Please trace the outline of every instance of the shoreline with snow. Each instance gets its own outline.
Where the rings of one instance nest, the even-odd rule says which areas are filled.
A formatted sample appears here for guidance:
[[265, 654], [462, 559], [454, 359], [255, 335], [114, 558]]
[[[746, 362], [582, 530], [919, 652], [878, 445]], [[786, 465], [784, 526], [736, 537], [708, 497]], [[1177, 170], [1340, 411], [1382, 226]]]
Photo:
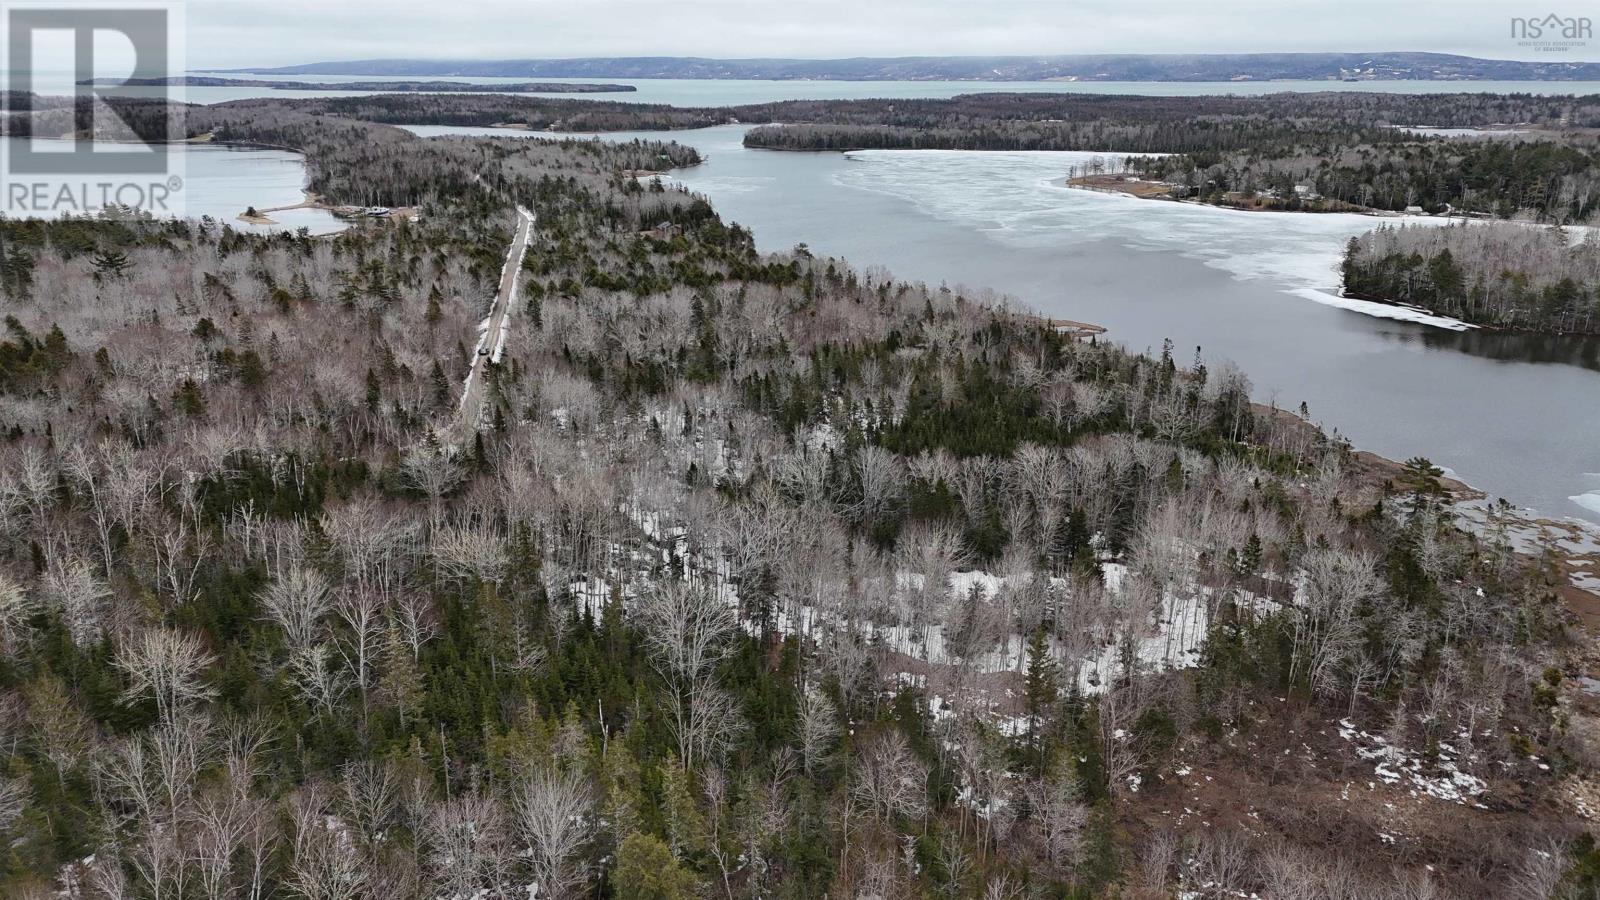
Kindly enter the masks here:
[[1396, 303], [1359, 299], [1314, 288], [1296, 288], [1285, 292], [1328, 306], [1347, 310], [1378, 318], [1385, 318], [1454, 331], [1478, 330], [1480, 326], [1419, 308]]

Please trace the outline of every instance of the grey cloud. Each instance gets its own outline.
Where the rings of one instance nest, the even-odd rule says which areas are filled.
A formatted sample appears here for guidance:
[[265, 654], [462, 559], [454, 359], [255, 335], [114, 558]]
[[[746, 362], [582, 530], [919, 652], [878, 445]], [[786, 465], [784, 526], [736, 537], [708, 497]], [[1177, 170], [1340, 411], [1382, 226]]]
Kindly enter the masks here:
[[[992, 54], [1157, 53], [1428, 50], [1501, 58], [1531, 58], [1509, 38], [1509, 17], [1549, 12], [1544, 6], [1477, 0], [1403, 3], [1368, 0], [1303, 3], [1220, 0], [1216, 2], [1039, 0], [688, 0], [670, 3], [641, 0], [455, 0], [447, 3], [410, 0], [193, 0], [188, 5], [190, 64], [195, 67], [286, 64], [319, 60], [381, 57], [494, 58], [661, 55], [805, 57]], [[1554, 11], [1569, 15], [1583, 14], [1556, 4]]]

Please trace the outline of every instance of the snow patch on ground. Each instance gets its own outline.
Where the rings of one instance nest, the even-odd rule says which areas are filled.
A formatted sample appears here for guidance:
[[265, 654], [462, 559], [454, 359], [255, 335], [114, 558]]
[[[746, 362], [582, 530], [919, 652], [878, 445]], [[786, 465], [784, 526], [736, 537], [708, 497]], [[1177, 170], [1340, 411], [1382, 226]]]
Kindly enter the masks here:
[[1460, 770], [1457, 764], [1458, 752], [1452, 744], [1441, 742], [1438, 746], [1438, 757], [1430, 764], [1421, 757], [1389, 743], [1384, 737], [1361, 731], [1348, 718], [1339, 722], [1340, 737], [1354, 744], [1357, 756], [1374, 764], [1374, 774], [1387, 785], [1407, 787], [1413, 797], [1423, 795], [1463, 805], [1488, 790], [1483, 779]]
[[1204, 597], [1199, 595], [1179, 595], [1169, 590], [1163, 597], [1160, 612], [1152, 630], [1144, 636], [1119, 635], [1079, 666], [1077, 682], [1079, 690], [1087, 696], [1102, 693], [1122, 669], [1124, 661], [1130, 654], [1136, 668], [1155, 670], [1188, 668], [1198, 665], [1208, 628], [1208, 612]]
[[1458, 502], [1453, 508], [1462, 527], [1483, 538], [1503, 538], [1516, 553], [1538, 556], [1548, 547], [1562, 554], [1574, 556], [1600, 554], [1600, 524], [1570, 517], [1556, 518], [1542, 517], [1536, 510], [1481, 499]]

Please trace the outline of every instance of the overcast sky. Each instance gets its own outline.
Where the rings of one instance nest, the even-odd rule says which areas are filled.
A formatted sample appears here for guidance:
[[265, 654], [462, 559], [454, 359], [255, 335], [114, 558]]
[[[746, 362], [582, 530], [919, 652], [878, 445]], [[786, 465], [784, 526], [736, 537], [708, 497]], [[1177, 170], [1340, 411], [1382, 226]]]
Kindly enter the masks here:
[[[188, 0], [188, 58], [192, 67], [267, 65], [375, 57], [498, 58], [661, 55], [731, 57], [764, 56], [811, 57], [920, 55], [1422, 50], [1511, 59], [1560, 59], [1523, 50], [1510, 36], [1511, 16], [1600, 16], [1600, 5], [1557, 0], [1555, 4], [1473, 0], [1138, 0], [588, 0]], [[1578, 60], [1600, 59], [1600, 43], [1592, 42]]]

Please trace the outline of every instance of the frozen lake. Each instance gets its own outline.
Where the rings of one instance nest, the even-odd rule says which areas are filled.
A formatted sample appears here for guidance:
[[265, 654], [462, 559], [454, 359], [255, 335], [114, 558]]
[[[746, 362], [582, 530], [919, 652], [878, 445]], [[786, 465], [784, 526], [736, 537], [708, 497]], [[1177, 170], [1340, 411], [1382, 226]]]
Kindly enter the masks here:
[[[292, 152], [207, 144], [168, 145], [169, 151], [183, 154], [181, 165], [185, 214], [193, 218], [208, 216], [241, 231], [259, 233], [308, 228], [313, 235], [341, 230], [345, 225], [327, 211], [316, 209], [283, 210], [269, 215], [278, 225], [256, 225], [239, 220], [238, 216], [253, 205], [257, 210], [300, 203], [307, 178], [303, 157]], [[22, 142], [26, 138], [2, 138], [9, 142]]]

